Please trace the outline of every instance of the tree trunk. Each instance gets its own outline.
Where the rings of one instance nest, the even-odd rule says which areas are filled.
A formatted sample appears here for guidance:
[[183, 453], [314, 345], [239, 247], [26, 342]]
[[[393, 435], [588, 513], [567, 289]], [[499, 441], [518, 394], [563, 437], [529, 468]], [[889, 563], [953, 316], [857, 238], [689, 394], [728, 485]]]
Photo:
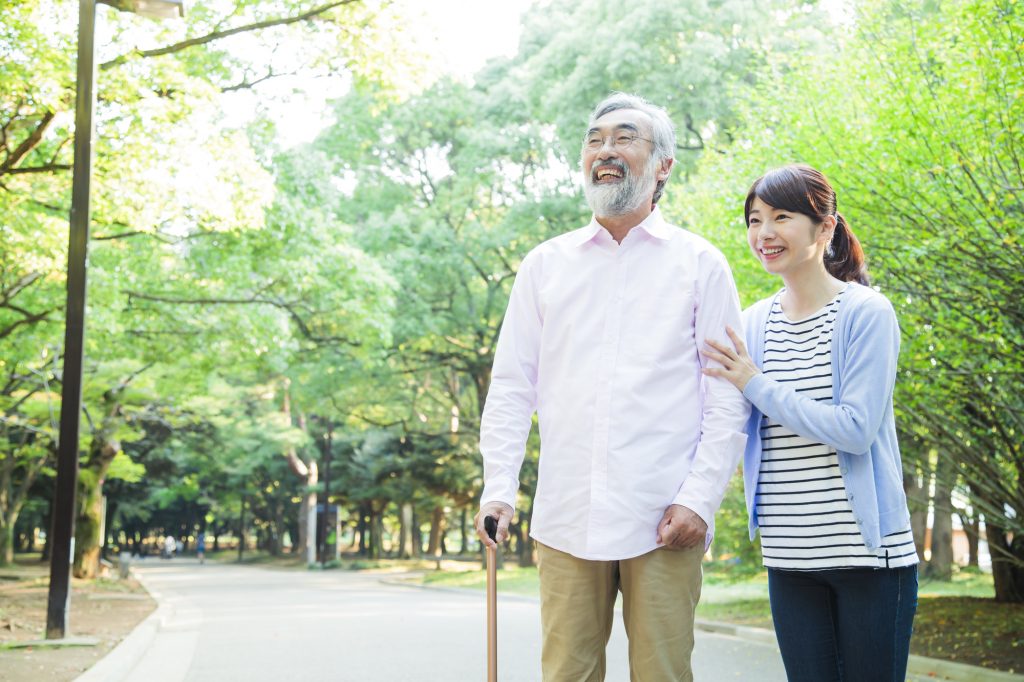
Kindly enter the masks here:
[[424, 548], [423, 536], [419, 516], [414, 505], [413, 510], [412, 532], [411, 532], [414, 555], [414, 557], [419, 558], [423, 556]]
[[992, 561], [992, 570], [995, 592], [995, 601], [1007, 603], [1024, 603], [1024, 538], [1015, 536], [1011, 542], [1005, 530], [986, 519], [986, 535]]
[[120, 442], [115, 436], [124, 423], [121, 401], [124, 392], [137, 373], [103, 394], [103, 418], [93, 433], [86, 462], [80, 471], [78, 485], [78, 510], [75, 528], [75, 551], [73, 571], [74, 577], [91, 579], [97, 577], [99, 570], [103, 505], [103, 484], [111, 463], [121, 449]]
[[376, 510], [372, 504], [370, 508], [368, 542], [367, 550], [368, 558], [377, 560], [381, 558], [382, 546], [383, 526], [381, 517], [381, 513]]
[[28, 497], [32, 485], [43, 468], [52, 458], [56, 451], [48, 448], [45, 456], [39, 456], [20, 469], [23, 475], [19, 482], [15, 477], [16, 452], [8, 451], [0, 461], [0, 565], [10, 565], [13, 561], [14, 537], [14, 529], [23, 506]]
[[957, 513], [968, 544], [968, 558], [966, 567], [979, 567], [978, 558], [980, 529], [980, 525], [978, 515], [975, 510], [973, 516], [964, 511], [957, 510]]
[[459, 553], [460, 555], [464, 555], [468, 553], [469, 549], [468, 520], [468, 510], [464, 507], [463, 507], [460, 514], [460, 529], [461, 541]]
[[370, 521], [372, 512], [370, 505], [364, 503], [360, 506], [358, 530], [360, 539], [359, 544], [359, 555], [364, 557], [369, 556], [370, 550]]
[[522, 550], [519, 554], [519, 565], [522, 567], [531, 567], [535, 565], [535, 546], [533, 540], [529, 537], [530, 526], [532, 522], [532, 512], [534, 507], [535, 493], [530, 495], [530, 501], [527, 510], [519, 513], [519, 522], [523, 529], [522, 536], [522, 540], [524, 544]]
[[968, 523], [964, 524], [965, 533], [967, 537], [969, 553], [967, 567], [979, 568], [979, 551], [980, 529], [980, 520], [976, 511], [974, 516]]
[[521, 519], [515, 522], [509, 524], [509, 533], [510, 541], [514, 540], [515, 548], [515, 553], [517, 557], [517, 562], [521, 563], [523, 559], [522, 555], [526, 545], [525, 545], [523, 537], [523, 531]]
[[285, 530], [285, 521], [284, 516], [285, 512], [283, 502], [279, 499], [273, 501], [271, 505], [272, 513], [272, 517], [269, 531], [268, 548], [272, 556], [277, 557], [281, 555], [282, 551], [283, 538]]
[[98, 577], [100, 565], [101, 534], [103, 523], [103, 483], [111, 463], [120, 450], [120, 443], [111, 436], [121, 419], [112, 415], [94, 436], [86, 464], [80, 471], [78, 483], [78, 509], [75, 526], [75, 548], [73, 573], [75, 577], [82, 579], [93, 579]]
[[930, 558], [924, 572], [929, 579], [947, 581], [952, 579], [953, 554], [952, 537], [952, 518], [953, 510], [951, 502], [951, 478], [956, 475], [951, 469], [949, 458], [940, 458], [936, 468], [935, 483], [935, 490], [933, 498], [933, 521], [930, 547], [931, 551]]
[[413, 522], [414, 518], [413, 509], [413, 504], [406, 502], [401, 505], [399, 537], [398, 558], [403, 559], [410, 559], [413, 555]]
[[916, 472], [905, 472], [903, 479], [905, 492], [910, 512], [910, 520], [913, 539], [920, 563], [925, 561], [925, 549], [927, 530], [928, 502], [927, 483], [928, 476], [924, 476], [924, 485]]
[[436, 558], [440, 555], [441, 547], [441, 538], [445, 530], [445, 516], [443, 507], [436, 505], [432, 511], [431, 525], [427, 552], [428, 556]]
[[13, 563], [14, 555], [14, 525], [17, 519], [16, 517], [8, 522], [0, 515], [0, 566], [5, 566]]
[[[318, 469], [315, 460], [311, 459], [307, 462], [300, 459], [294, 448], [289, 448], [285, 453], [291, 472], [305, 480], [306, 491], [303, 496], [298, 511], [298, 532], [297, 547], [293, 547], [293, 552], [297, 551], [310, 564], [315, 563], [316, 557], [315, 536], [316, 530], [315, 519], [317, 500], [316, 488], [318, 481]], [[283, 405], [282, 411], [291, 424], [290, 396], [289, 389], [291, 380], [284, 378]], [[304, 414], [299, 412], [298, 425], [304, 432], [306, 429], [306, 419]], [[310, 523], [311, 516], [315, 521]]]

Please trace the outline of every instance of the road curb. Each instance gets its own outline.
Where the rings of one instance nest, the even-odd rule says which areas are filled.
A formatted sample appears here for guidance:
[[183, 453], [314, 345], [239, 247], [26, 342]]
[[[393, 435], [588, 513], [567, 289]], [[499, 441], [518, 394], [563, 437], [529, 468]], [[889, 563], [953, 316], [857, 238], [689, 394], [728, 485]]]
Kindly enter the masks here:
[[[948, 680], [952, 682], [1024, 682], [1024, 675], [993, 670], [971, 665], [916, 655], [909, 656], [907, 673], [935, 679]], [[707, 620], [697, 619], [694, 626], [700, 630], [733, 636], [778, 646], [774, 631], [766, 629]]]
[[173, 614], [174, 606], [160, 602], [160, 595], [145, 584], [144, 580], [132, 569], [131, 573], [158, 605], [152, 613], [131, 631], [127, 637], [118, 644], [105, 656], [74, 680], [74, 682], [113, 682], [125, 679], [143, 657], [159, 631]]
[[921, 675], [932, 676], [942, 679], [954, 680], [958, 682], [1024, 682], [1024, 675], [993, 670], [971, 665], [914, 655], [911, 655], [908, 664], [908, 672]]

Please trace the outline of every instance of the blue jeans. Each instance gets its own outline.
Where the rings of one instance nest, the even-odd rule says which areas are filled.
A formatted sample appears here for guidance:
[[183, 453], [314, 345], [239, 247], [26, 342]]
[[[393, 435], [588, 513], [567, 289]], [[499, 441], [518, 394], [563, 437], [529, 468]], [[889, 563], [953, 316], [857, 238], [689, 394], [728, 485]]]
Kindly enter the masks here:
[[913, 620], [917, 604], [917, 566], [899, 568], [804, 571], [768, 569], [770, 603], [776, 634], [789, 682], [903, 682], [905, 678]]

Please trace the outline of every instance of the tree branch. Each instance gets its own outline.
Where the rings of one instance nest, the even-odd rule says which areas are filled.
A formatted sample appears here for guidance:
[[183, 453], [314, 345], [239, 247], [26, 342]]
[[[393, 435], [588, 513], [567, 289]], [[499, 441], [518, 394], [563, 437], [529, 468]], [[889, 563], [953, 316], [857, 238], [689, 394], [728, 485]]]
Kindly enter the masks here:
[[30, 174], [41, 173], [48, 173], [58, 171], [65, 171], [73, 169], [71, 164], [58, 164], [53, 163], [35, 167], [13, 168], [0, 171], [8, 175]]
[[121, 55], [114, 59], [100, 64], [100, 70], [106, 70], [125, 63], [132, 55], [145, 58], [165, 55], [174, 53], [242, 33], [306, 21], [340, 6], [351, 4], [361, 0], [337, 0], [314, 8], [296, 16], [265, 20], [211, 33], [152, 50], [137, 50], [129, 54]]
[[[55, 117], [55, 113], [51, 111], [45, 111], [35, 128], [21, 144], [11, 152], [0, 166], [0, 175], [15, 172], [14, 167], [30, 152], [40, 143], [46, 130]], [[27, 172], [23, 170], [20, 172]]]
[[342, 336], [320, 336], [314, 333], [296, 309], [296, 304], [272, 298], [257, 296], [246, 298], [182, 298], [141, 293], [128, 291], [129, 301], [134, 298], [164, 303], [195, 305], [246, 305], [259, 304], [270, 305], [286, 311], [296, 325], [303, 337], [317, 344], [341, 343], [352, 346], [361, 346], [362, 342]]

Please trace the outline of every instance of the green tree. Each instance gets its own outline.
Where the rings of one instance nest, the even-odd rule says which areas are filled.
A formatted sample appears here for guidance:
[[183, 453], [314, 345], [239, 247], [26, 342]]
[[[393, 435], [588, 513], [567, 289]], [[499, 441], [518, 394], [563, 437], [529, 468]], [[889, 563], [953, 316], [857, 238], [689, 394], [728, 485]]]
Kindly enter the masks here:
[[971, 504], [984, 515], [994, 567], [996, 598], [1003, 601], [1024, 601], [1024, 546], [1021, 522], [1024, 501], [1020, 390], [1022, 327], [1019, 306], [1006, 305], [1024, 295], [1021, 271], [1021, 155], [1022, 73], [1019, 46], [1024, 24], [1024, 12], [1015, 3], [979, 0], [943, 4], [878, 1], [861, 5], [848, 40], [838, 41], [836, 58], [779, 73], [778, 94], [770, 106], [750, 106], [727, 158], [706, 157], [697, 190], [705, 193], [692, 210], [711, 204], [729, 208], [732, 224], [742, 228], [739, 202], [749, 182], [767, 167], [790, 161], [807, 161], [825, 171], [838, 187], [841, 208], [864, 243], [877, 285], [895, 302], [905, 340], [896, 399], [901, 430], [916, 441], [906, 454], [936, 451], [963, 485], [969, 481]]

